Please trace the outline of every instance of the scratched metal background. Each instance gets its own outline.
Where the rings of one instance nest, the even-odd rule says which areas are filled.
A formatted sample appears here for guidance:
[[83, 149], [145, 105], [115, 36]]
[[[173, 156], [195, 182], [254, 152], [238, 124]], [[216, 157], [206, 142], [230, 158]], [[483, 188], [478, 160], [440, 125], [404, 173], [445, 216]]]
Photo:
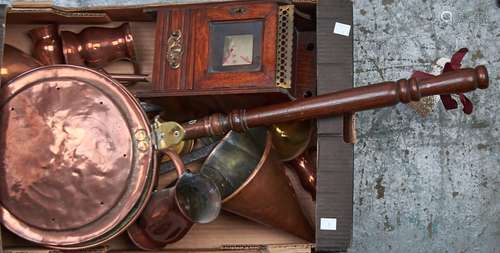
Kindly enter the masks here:
[[[465, 115], [459, 110], [445, 111], [441, 104], [436, 104], [432, 113], [424, 119], [409, 107], [404, 105], [357, 114], [358, 143], [355, 147], [354, 227], [352, 246], [349, 252], [500, 252], [500, 137], [498, 116], [500, 91], [500, 11], [495, 0], [409, 0], [405, 1], [385, 0], [354, 0], [354, 36], [355, 84], [359, 85], [408, 77], [414, 69], [431, 71], [431, 67], [440, 57], [450, 57], [453, 52], [462, 47], [468, 47], [471, 51], [463, 61], [466, 66], [485, 64], [490, 69], [491, 87], [488, 91], [479, 91], [469, 95], [475, 106], [473, 115]], [[98, 0], [88, 1], [54, 0], [55, 4], [69, 7], [126, 4], [153, 3], [159, 1], [121, 0]], [[181, 0], [168, 0], [162, 2], [184, 2]], [[200, 0], [187, 0], [193, 3]]]
[[359, 144], [355, 145], [354, 204], [354, 235], [351, 252], [500, 252], [500, 133], [499, 103], [500, 91], [500, 9], [493, 0], [461, 0], [443, 1], [421, 0], [401, 1], [385, 0], [381, 1], [355, 0], [354, 5], [354, 58], [355, 84], [363, 84], [408, 77], [414, 69], [431, 71], [431, 65], [442, 57], [449, 57], [461, 47], [467, 47], [471, 50], [464, 60], [464, 66], [486, 64], [490, 72], [491, 88], [485, 91], [478, 91], [468, 95], [475, 105], [473, 115], [464, 115], [461, 110], [445, 111], [440, 103], [435, 106], [434, 111], [426, 118], [421, 117], [406, 105], [357, 114]]

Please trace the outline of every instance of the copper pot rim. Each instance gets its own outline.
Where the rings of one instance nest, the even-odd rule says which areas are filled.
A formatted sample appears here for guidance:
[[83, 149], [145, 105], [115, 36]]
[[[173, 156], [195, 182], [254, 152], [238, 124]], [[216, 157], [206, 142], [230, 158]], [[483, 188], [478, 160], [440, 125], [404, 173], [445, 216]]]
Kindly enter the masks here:
[[[17, 219], [16, 216], [0, 204], [0, 211], [2, 214], [2, 224], [14, 233], [20, 237], [30, 241], [50, 248], [69, 249], [82, 249], [87, 248], [101, 244], [112, 239], [128, 227], [140, 214], [145, 207], [154, 187], [154, 180], [148, 181], [149, 175], [153, 178], [157, 178], [157, 167], [153, 169], [147, 168], [143, 183], [140, 183], [137, 187], [142, 188], [141, 194], [137, 195], [135, 202], [128, 213], [122, 217], [120, 221], [115, 222], [116, 224], [108, 226], [106, 230], [100, 234], [89, 237], [86, 242], [82, 242], [62, 244], [51, 244], [43, 241], [44, 236], [40, 236], [41, 240], [34, 239], [33, 235], [37, 233], [32, 231], [33, 227]], [[129, 99], [127, 100], [133, 103], [137, 112], [141, 112], [136, 115], [143, 125], [145, 129], [151, 133], [151, 127], [148, 119], [140, 106], [138, 101], [124, 87], [114, 80], [107, 76], [99, 72], [86, 67], [70, 65], [56, 64], [58, 65], [43, 66], [32, 69], [21, 74], [8, 83], [13, 86], [14, 81], [24, 78], [34, 72], [39, 71], [62, 68], [87, 71], [114, 84], [114, 87], [120, 90], [121, 95]], [[154, 148], [150, 145], [147, 152], [152, 156], [148, 160], [149, 167], [156, 166], [157, 162]], [[24, 227], [31, 231], [31, 236], [22, 233]], [[105, 235], [111, 233], [108, 238], [100, 240], [101, 236]], [[117, 233], [113, 232], [115, 228], [119, 227], [123, 225]], [[8, 84], [1, 88], [9, 88]], [[0, 106], [5, 106], [2, 102]], [[115, 214], [120, 216], [120, 212]], [[8, 102], [10, 98], [5, 101], [3, 102]], [[91, 244], [86, 244], [88, 242]]]
[[[222, 200], [222, 204], [223, 204], [229, 201], [238, 195], [254, 178], [259, 172], [271, 154], [272, 150], [272, 140], [271, 136], [267, 130], [266, 131], [266, 140], [264, 149], [261, 155], [261, 157], [256, 167], [248, 177], [243, 184], [242, 184], [232, 193], [229, 196]], [[227, 134], [221, 141], [218, 145], [221, 145], [225, 140], [229, 138], [230, 134]], [[216, 153], [212, 152], [206, 160], [210, 160], [208, 159]]]

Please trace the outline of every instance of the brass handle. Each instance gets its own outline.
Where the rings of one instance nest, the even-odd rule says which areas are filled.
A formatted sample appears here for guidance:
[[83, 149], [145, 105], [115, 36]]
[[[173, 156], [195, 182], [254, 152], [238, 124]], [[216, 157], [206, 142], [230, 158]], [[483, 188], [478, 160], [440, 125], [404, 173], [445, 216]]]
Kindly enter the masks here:
[[183, 53], [182, 42], [182, 32], [179, 30], [172, 32], [169, 37], [167, 42], [168, 46], [167, 53], [167, 60], [169, 64], [169, 65], [172, 69], [176, 69], [180, 68]]
[[237, 15], [244, 15], [247, 11], [247, 9], [243, 7], [234, 7], [236, 8], [231, 8], [229, 11], [230, 14], [234, 16]]

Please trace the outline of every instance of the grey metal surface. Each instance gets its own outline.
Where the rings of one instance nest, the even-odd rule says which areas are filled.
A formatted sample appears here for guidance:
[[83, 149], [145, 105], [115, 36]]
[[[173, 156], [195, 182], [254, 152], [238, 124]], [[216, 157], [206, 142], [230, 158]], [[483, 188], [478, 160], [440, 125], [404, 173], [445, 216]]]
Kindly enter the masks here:
[[448, 57], [461, 47], [468, 47], [471, 51], [463, 61], [466, 66], [486, 64], [490, 72], [491, 88], [486, 91], [473, 93], [469, 97], [475, 105], [474, 113], [468, 117], [459, 110], [446, 112], [440, 103], [435, 106], [434, 111], [426, 118], [421, 117], [407, 106], [401, 105], [396, 107], [361, 113], [357, 117], [359, 142], [355, 147], [354, 204], [354, 235], [350, 252], [500, 252], [500, 152], [500, 118], [496, 114], [500, 108], [498, 100], [500, 96], [500, 10], [493, 0], [460, 0], [446, 1], [415, 0], [401, 1], [385, 0], [381, 1], [357, 0], [354, 4], [354, 35], [355, 85], [408, 77], [414, 69], [431, 71], [431, 64], [441, 57]]

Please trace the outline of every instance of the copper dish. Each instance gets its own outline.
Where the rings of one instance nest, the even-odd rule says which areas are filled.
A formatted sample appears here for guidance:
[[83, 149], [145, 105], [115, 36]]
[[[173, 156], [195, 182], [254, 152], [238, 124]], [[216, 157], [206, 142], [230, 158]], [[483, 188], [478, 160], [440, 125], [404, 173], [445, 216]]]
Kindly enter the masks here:
[[133, 42], [134, 40], [128, 23], [125, 23], [120, 26], [115, 28], [91, 27], [86, 28], [77, 34], [69, 31], [61, 31], [61, 37], [64, 57], [67, 64], [82, 66], [87, 66], [93, 68], [99, 69], [115, 61], [122, 60], [127, 60], [133, 63], [135, 73], [140, 73], [138, 64], [137, 64]]
[[134, 97], [120, 84], [101, 73], [77, 66], [50, 65], [26, 72], [2, 87], [0, 101], [1, 116], [0, 121], [0, 161], [2, 165], [0, 183], [1, 216], [3, 225], [16, 234], [30, 241], [54, 248], [69, 249], [87, 248], [107, 241], [126, 229], [129, 224], [135, 220], [145, 206], [152, 190], [156, 176], [156, 157], [153, 149], [151, 129], [148, 121]]
[[64, 64], [65, 62], [62, 50], [61, 40], [58, 34], [58, 25], [47, 25], [41, 27], [35, 28], [29, 31], [28, 34], [32, 41], [33, 46], [32, 49], [32, 53], [33, 57], [45, 65]]

